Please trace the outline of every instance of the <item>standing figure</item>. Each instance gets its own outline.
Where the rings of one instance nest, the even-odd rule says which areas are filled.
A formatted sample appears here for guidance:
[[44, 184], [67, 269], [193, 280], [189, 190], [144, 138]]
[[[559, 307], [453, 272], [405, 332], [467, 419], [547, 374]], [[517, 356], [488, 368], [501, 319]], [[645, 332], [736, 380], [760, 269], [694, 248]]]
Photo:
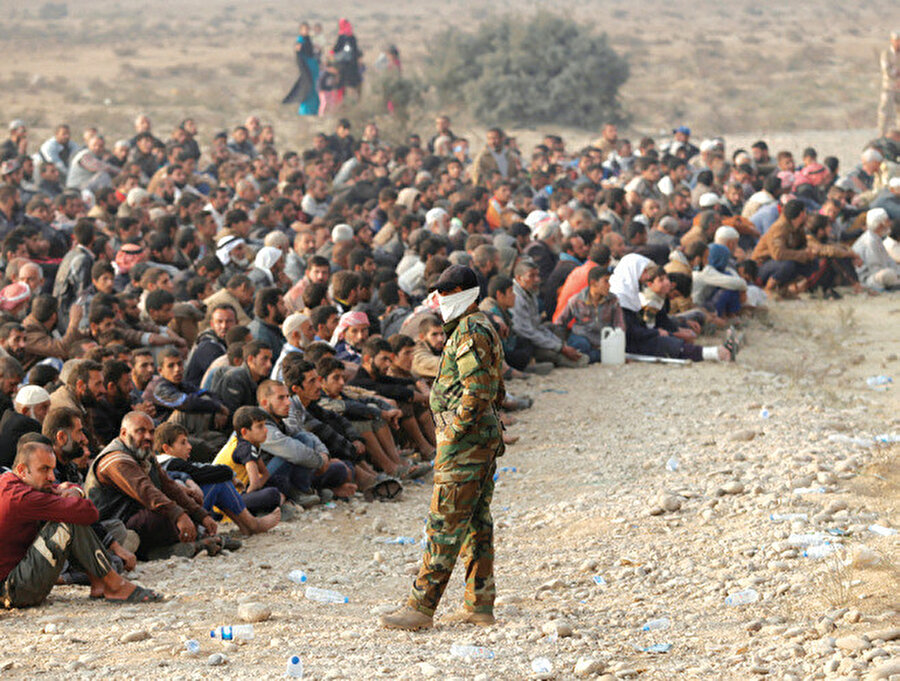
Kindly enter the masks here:
[[882, 89], [878, 112], [878, 125], [881, 136], [885, 137], [891, 129], [900, 129], [900, 30], [894, 30], [890, 36], [890, 46], [882, 52], [880, 60], [882, 75]]
[[462, 553], [466, 569], [465, 607], [458, 618], [465, 622], [487, 626], [494, 623], [493, 528], [490, 506], [494, 488], [495, 459], [505, 451], [498, 411], [506, 395], [502, 375], [503, 351], [500, 340], [490, 321], [478, 308], [479, 284], [473, 269], [462, 266], [451, 266], [442, 273], [436, 286], [447, 339], [437, 376], [431, 390], [430, 406], [435, 420], [437, 439], [433, 492], [427, 524], [427, 546], [406, 607], [394, 614], [381, 617], [381, 625], [389, 628], [416, 630], [432, 626], [434, 613], [445, 589], [458, 556]]
[[351, 25], [347, 19], [343, 18], [339, 20], [338, 30], [339, 34], [332, 51], [339, 73], [339, 87], [342, 92], [338, 99], [343, 97], [343, 91], [349, 89], [354, 90], [358, 97], [362, 81], [359, 62], [362, 54], [358, 47], [356, 38]]
[[295, 48], [295, 55], [299, 71], [299, 75], [288, 95], [283, 99], [283, 103], [299, 102], [298, 115], [317, 115], [319, 108], [319, 98], [317, 88], [319, 76], [319, 64], [315, 52], [308, 23], [304, 22], [300, 26]]

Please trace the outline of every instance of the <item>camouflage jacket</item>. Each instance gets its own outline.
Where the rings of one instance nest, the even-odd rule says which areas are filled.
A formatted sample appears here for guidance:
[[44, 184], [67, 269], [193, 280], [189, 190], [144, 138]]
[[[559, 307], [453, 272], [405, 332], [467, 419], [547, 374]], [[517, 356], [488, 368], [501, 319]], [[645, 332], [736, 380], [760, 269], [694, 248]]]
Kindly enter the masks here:
[[489, 441], [500, 440], [495, 451], [502, 454], [502, 437], [497, 412], [505, 397], [505, 389], [502, 374], [503, 351], [500, 339], [487, 317], [479, 310], [444, 325], [448, 339], [444, 348], [438, 373], [431, 390], [430, 407], [437, 414], [452, 411], [456, 414], [440, 438], [450, 444], [478, 446]]

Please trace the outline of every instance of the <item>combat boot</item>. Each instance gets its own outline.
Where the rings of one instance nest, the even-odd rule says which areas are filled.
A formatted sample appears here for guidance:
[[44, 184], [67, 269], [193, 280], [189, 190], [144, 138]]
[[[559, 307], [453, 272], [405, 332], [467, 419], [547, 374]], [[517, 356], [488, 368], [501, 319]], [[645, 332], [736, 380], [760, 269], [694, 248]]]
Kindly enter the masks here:
[[493, 614], [482, 612], [475, 612], [464, 609], [461, 609], [443, 618], [450, 623], [461, 623], [474, 624], [480, 626], [491, 626], [497, 622]]
[[382, 627], [393, 629], [400, 629], [412, 631], [433, 627], [433, 618], [423, 613], [408, 606], [406, 606], [398, 612], [380, 617], [380, 623]]

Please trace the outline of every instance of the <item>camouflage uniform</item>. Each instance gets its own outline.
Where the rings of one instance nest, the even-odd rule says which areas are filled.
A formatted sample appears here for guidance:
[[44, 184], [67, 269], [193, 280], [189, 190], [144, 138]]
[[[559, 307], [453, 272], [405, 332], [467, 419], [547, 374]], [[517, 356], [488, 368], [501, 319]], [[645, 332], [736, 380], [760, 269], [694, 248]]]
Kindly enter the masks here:
[[465, 608], [471, 612], [492, 613], [495, 594], [493, 575], [493, 523], [489, 508], [494, 488], [495, 459], [505, 450], [497, 411], [505, 396], [502, 374], [503, 352], [501, 342], [491, 323], [483, 313], [476, 311], [444, 325], [447, 337], [438, 374], [431, 391], [430, 405], [436, 421], [437, 453], [434, 465], [434, 489], [427, 524], [427, 546], [419, 573], [414, 583], [409, 606], [432, 617], [461, 551], [466, 565]]

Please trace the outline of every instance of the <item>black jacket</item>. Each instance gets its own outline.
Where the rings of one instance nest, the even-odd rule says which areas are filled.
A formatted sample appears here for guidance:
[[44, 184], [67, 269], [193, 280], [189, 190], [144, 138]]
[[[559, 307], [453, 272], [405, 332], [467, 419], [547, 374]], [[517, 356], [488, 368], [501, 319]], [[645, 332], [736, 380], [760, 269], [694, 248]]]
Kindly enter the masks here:
[[41, 424], [36, 420], [27, 416], [20, 414], [13, 409], [7, 409], [0, 420], [0, 467], [11, 468], [16, 454], [16, 446], [19, 438], [27, 433], [41, 433]]
[[200, 385], [203, 377], [210, 365], [219, 357], [226, 353], [225, 343], [211, 329], [205, 331], [198, 336], [195, 347], [190, 354], [185, 368], [183, 382], [193, 385]]

